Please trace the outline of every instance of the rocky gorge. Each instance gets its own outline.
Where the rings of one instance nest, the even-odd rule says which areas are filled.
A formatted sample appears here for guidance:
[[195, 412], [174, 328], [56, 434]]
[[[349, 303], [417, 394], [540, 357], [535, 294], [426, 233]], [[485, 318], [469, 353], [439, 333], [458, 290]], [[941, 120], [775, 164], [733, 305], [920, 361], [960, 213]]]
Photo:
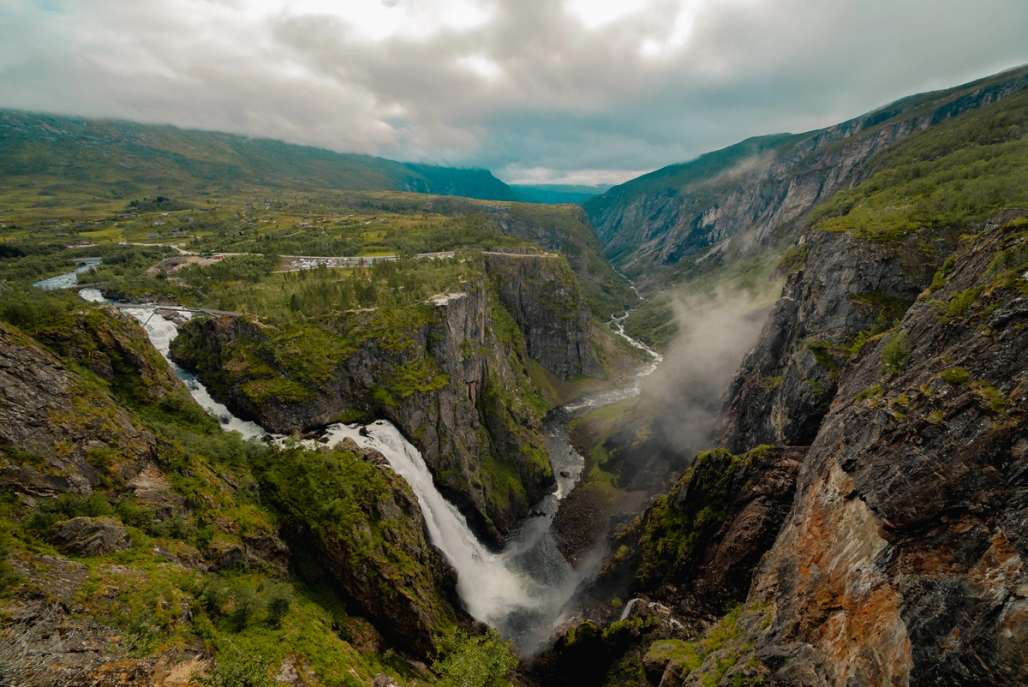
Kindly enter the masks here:
[[482, 535], [498, 544], [555, 483], [540, 427], [545, 405], [529, 374], [532, 363], [559, 379], [603, 375], [588, 315], [573, 275], [557, 255], [490, 253], [484, 255], [484, 277], [401, 311], [353, 312], [330, 355], [341, 360], [300, 393], [290, 393], [304, 381], [297, 371], [276, 364], [274, 333], [240, 318], [198, 319], [185, 326], [171, 348], [175, 360], [198, 375], [237, 415], [253, 419], [270, 431], [286, 434], [319, 428], [341, 419], [387, 418], [415, 441], [432, 470], [442, 491], [462, 508]]
[[[786, 283], [752, 350], [747, 354], [725, 396], [714, 440], [722, 447], [698, 453], [672, 487], [609, 538], [610, 555], [584, 597], [584, 619], [570, 626], [533, 666], [542, 684], [772, 685], [1017, 685], [1025, 681], [1025, 548], [1021, 535], [1028, 485], [1022, 465], [1025, 438], [1025, 301], [1028, 285], [1022, 164], [993, 204], [963, 214], [925, 205], [916, 220], [898, 225], [887, 213], [897, 212], [896, 195], [916, 172], [884, 168], [805, 221], [797, 239], [779, 262]], [[991, 106], [963, 112], [875, 159], [923, 161], [928, 154], [939, 172], [951, 174], [953, 154], [987, 157], [986, 145], [1024, 149], [1024, 104], [1016, 89]], [[1003, 134], [984, 144], [965, 133], [995, 117], [1003, 120]]]
[[[271, 219], [275, 202], [293, 212], [309, 198], [266, 201], [253, 238], [243, 235], [251, 201], [218, 233], [192, 241], [252, 241], [269, 252], [223, 254], [160, 277], [150, 267], [184, 248], [107, 246], [83, 290], [63, 291], [55, 254], [44, 253], [0, 286], [0, 685], [355, 685], [695, 686], [1018, 685], [1028, 683], [1028, 433], [1028, 70], [1021, 68], [953, 89], [912, 97], [816, 133], [762, 137], [641, 178], [590, 202], [596, 237], [580, 209], [371, 194], [320, 205], [301, 225]], [[362, 242], [368, 258], [349, 256], [345, 268], [290, 269], [270, 249], [298, 239], [319, 246]], [[625, 323], [659, 296], [673, 303], [680, 334], [659, 351], [631, 337]], [[753, 271], [752, 257], [768, 265], [767, 300], [723, 291], [725, 273]], [[640, 279], [637, 288], [599, 259], [599, 243], [617, 265]], [[145, 219], [147, 232], [172, 221], [168, 205]], [[705, 301], [685, 297], [707, 276], [714, 295]], [[371, 260], [387, 239], [398, 251]]]

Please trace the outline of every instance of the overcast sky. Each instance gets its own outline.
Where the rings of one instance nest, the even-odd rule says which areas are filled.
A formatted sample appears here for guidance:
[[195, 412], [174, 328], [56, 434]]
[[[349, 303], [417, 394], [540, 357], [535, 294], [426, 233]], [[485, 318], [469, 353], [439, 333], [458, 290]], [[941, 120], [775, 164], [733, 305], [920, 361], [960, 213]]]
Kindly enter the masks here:
[[488, 167], [507, 181], [614, 182], [757, 134], [805, 130], [834, 123], [910, 93], [952, 85], [1028, 61], [1028, 0], [290, 0], [0, 0], [0, 106], [95, 116], [109, 116], [250, 134], [399, 159]]

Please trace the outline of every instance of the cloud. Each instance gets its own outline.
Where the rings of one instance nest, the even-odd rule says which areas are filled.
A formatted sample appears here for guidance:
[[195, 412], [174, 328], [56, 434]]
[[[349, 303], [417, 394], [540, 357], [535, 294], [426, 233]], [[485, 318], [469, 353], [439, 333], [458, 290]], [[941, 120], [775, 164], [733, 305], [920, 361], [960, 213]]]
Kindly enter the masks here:
[[0, 5], [0, 106], [129, 119], [232, 131], [402, 159], [491, 167], [513, 178], [614, 181], [757, 134], [822, 127], [916, 91], [947, 86], [1027, 61], [1028, 4], [1020, 0], [924, 0], [810, 3], [793, 0], [341, 0], [8, 0]]

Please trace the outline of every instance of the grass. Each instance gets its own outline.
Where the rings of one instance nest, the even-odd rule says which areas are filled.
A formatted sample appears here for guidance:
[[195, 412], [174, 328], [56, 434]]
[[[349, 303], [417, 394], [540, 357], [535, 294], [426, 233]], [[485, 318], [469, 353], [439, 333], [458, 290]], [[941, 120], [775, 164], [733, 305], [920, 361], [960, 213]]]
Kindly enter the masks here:
[[846, 232], [860, 238], [883, 242], [898, 241], [917, 229], [967, 225], [984, 219], [1005, 207], [1023, 207], [1028, 204], [1028, 187], [1023, 183], [1028, 173], [1028, 94], [1018, 94], [949, 121], [910, 138], [885, 152], [876, 161], [877, 172], [854, 188], [837, 193], [812, 212], [812, 220], [821, 231]]
[[[737, 605], [715, 623], [708, 627], [698, 639], [690, 641], [674, 639], [664, 639], [653, 642], [648, 649], [644, 660], [648, 662], [670, 663], [676, 667], [681, 679], [689, 678], [689, 683], [709, 687], [721, 685], [726, 674], [742, 660], [756, 661], [751, 657], [752, 649], [744, 636], [739, 622], [745, 614], [752, 614], [761, 610]], [[738, 677], [731, 684], [740, 686], [761, 684], [761, 677], [746, 678]]]

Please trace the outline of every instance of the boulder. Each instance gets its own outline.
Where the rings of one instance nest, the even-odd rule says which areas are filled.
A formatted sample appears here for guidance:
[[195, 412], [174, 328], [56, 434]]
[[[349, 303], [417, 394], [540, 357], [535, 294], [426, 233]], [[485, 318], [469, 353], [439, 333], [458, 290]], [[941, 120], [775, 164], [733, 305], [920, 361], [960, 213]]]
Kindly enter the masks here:
[[50, 539], [58, 549], [69, 555], [82, 556], [97, 556], [128, 548], [132, 545], [123, 523], [113, 518], [105, 517], [88, 517], [82, 516], [59, 522], [54, 526]]

